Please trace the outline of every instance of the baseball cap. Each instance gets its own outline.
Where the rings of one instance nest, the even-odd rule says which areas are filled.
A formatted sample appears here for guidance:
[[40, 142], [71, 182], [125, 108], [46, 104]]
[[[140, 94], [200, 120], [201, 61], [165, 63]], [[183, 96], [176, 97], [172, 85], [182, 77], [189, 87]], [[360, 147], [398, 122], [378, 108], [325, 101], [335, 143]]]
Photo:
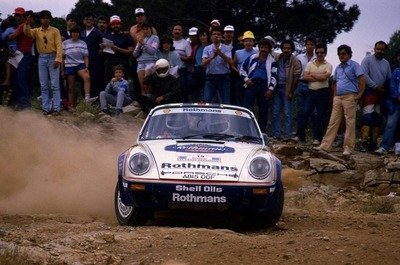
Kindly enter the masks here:
[[121, 20], [119, 16], [115, 15], [114, 15], [110, 17], [110, 24], [121, 23]]
[[210, 24], [210, 25], [215, 24], [217, 24], [217, 26], [220, 26], [220, 23], [218, 19], [215, 19], [211, 21]]
[[143, 8], [136, 8], [135, 11], [135, 15], [140, 14], [145, 14], [145, 12]]
[[228, 25], [224, 27], [224, 31], [234, 31], [234, 27], [232, 25]]
[[198, 28], [195, 27], [191, 27], [193, 28], [190, 28], [188, 34], [189, 36], [193, 36], [197, 35]]
[[18, 7], [13, 11], [15, 11], [14, 14], [19, 15], [24, 15], [26, 12], [24, 8], [22, 7]]

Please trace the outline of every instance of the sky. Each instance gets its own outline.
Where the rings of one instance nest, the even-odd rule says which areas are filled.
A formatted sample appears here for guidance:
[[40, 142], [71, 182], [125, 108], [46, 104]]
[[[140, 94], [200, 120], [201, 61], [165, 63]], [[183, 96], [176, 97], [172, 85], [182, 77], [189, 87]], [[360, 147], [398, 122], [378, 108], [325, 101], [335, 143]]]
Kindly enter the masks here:
[[[342, 44], [346, 44], [352, 47], [353, 55], [352, 59], [360, 63], [365, 56], [366, 52], [373, 52], [373, 47], [375, 42], [381, 40], [389, 42], [390, 37], [395, 31], [400, 30], [399, 0], [340, 0], [346, 3], [347, 8], [355, 3], [360, 7], [361, 15], [351, 31], [347, 33], [342, 33], [338, 35], [333, 43], [328, 46], [328, 51], [327, 60], [336, 66], [339, 62], [336, 52], [337, 47]], [[8, 14], [12, 14], [17, 6], [21, 6], [28, 10], [39, 11], [45, 9], [50, 10], [55, 17], [66, 16], [73, 7], [76, 2], [75, 0], [2, 0], [0, 11], [4, 19]], [[110, 2], [110, 0], [106, 0], [103, 2]]]

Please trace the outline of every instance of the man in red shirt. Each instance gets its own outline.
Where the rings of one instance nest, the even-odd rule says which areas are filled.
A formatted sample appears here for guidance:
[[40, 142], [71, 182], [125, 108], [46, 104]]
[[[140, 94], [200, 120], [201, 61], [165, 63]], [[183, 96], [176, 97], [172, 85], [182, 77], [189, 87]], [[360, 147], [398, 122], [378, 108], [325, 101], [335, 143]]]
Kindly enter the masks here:
[[15, 10], [14, 15], [18, 24], [17, 28], [13, 33], [8, 36], [8, 39], [17, 41], [17, 50], [23, 54], [23, 57], [19, 63], [17, 68], [13, 76], [13, 82], [14, 92], [16, 107], [20, 109], [30, 108], [30, 94], [31, 90], [30, 77], [31, 68], [33, 60], [32, 49], [33, 43], [33, 39], [25, 35], [23, 31], [23, 27], [27, 17], [27, 13], [24, 8], [18, 6]]

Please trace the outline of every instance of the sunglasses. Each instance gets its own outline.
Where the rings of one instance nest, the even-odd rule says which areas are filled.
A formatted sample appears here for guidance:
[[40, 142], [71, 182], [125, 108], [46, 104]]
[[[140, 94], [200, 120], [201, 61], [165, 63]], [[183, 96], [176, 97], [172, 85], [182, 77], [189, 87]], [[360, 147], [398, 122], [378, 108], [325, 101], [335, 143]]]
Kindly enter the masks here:
[[142, 16], [143, 16], [145, 15], [141, 13], [139, 14], [134, 15], [137, 17]]
[[341, 52], [337, 54], [339, 55], [337, 56], [343, 55], [347, 55], [347, 53], [345, 52]]
[[44, 36], [43, 39], [43, 40], [46, 45], [48, 41], [46, 36]]
[[316, 54], [325, 54], [325, 52], [316, 52]]

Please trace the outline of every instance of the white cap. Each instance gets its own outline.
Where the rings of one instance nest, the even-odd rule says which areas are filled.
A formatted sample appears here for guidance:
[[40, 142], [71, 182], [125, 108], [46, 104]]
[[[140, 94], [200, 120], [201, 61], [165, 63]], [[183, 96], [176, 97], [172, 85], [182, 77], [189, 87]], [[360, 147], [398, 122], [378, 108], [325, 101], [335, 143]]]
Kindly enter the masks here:
[[136, 8], [135, 11], [135, 15], [138, 14], [145, 14], [145, 12], [143, 8]]
[[215, 24], [217, 24], [217, 26], [220, 26], [220, 23], [218, 19], [215, 19], [211, 21], [210, 24], [210, 25]]
[[191, 27], [193, 28], [190, 28], [188, 34], [189, 36], [193, 36], [197, 35], [198, 28], [195, 27]]
[[270, 36], [265, 36], [264, 39], [267, 39], [271, 41], [274, 46], [276, 43], [276, 41]]
[[114, 15], [110, 17], [110, 24], [117, 23], [121, 23], [121, 20], [119, 16], [115, 15]]
[[224, 27], [224, 31], [234, 31], [234, 27], [232, 25], [228, 25]]

